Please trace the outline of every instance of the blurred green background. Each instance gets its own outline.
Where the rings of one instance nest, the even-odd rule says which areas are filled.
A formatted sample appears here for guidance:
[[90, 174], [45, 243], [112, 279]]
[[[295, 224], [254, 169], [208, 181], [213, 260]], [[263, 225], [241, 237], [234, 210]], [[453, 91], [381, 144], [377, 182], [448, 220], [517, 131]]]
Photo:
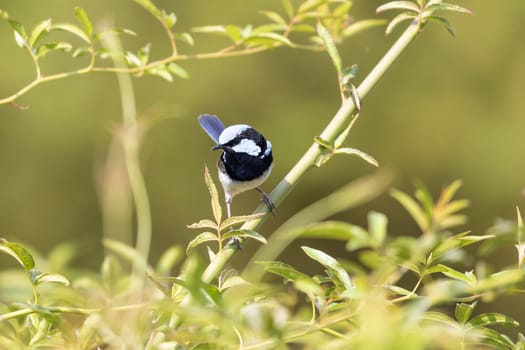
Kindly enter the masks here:
[[[465, 182], [459, 194], [472, 200], [467, 228], [480, 234], [499, 217], [514, 218], [516, 204], [525, 209], [525, 136], [525, 1], [504, 0], [496, 1], [461, 1], [474, 15], [447, 15], [456, 27], [458, 37], [452, 38], [442, 27], [430, 24], [366, 99], [361, 117], [351, 134], [349, 144], [373, 155], [384, 168], [397, 174], [393, 186], [412, 192], [413, 180], [422, 180], [436, 195], [444, 185], [458, 178]], [[187, 62], [183, 64], [192, 78], [168, 83], [156, 77], [133, 79], [139, 114], [170, 117], [151, 127], [143, 146], [142, 162], [152, 207], [153, 227], [152, 260], [170, 244], [185, 244], [196, 234], [184, 226], [212, 214], [203, 180], [204, 163], [213, 167], [218, 154], [209, 152], [211, 141], [201, 130], [195, 118], [203, 112], [218, 114], [226, 124], [247, 123], [262, 131], [273, 142], [276, 165], [264, 188], [269, 191], [298, 159], [340, 105], [334, 70], [326, 54], [281, 48], [252, 56]], [[25, 243], [44, 253], [64, 241], [82, 242], [78, 260], [95, 268], [101, 261], [102, 222], [97, 177], [111, 142], [111, 131], [122, 116], [116, 75], [97, 73], [41, 85], [17, 101], [30, 109], [20, 110], [6, 104], [0, 107], [0, 236]], [[103, 21], [138, 32], [138, 37], [123, 37], [125, 47], [134, 51], [151, 41], [153, 58], [160, 58], [169, 51], [162, 31], [153, 18], [133, 2], [121, 0], [108, 2], [50, 0], [1, 0], [0, 7], [29, 27], [50, 16], [56, 22], [74, 22], [73, 7], [83, 6], [99, 26]], [[177, 31], [201, 25], [264, 23], [260, 10], [281, 10], [281, 1], [156, 1], [158, 5], [178, 14]], [[261, 231], [266, 234], [296, 211], [355, 178], [377, 171], [357, 158], [336, 158], [323, 168], [311, 172]], [[4, 22], [0, 24], [0, 97], [9, 96], [33, 77], [33, 68], [27, 54], [15, 45], [10, 27]], [[340, 48], [345, 65], [359, 64], [359, 82], [399, 35], [401, 28], [386, 38], [380, 27], [346, 41]], [[366, 224], [366, 211], [373, 209], [389, 214], [391, 234], [416, 234], [417, 228], [395, 201], [385, 194], [367, 205], [337, 217], [359, 224]], [[228, 43], [223, 38], [195, 34], [196, 47], [182, 49], [191, 52], [207, 52]], [[77, 67], [67, 54], [52, 54], [43, 61], [48, 73]], [[355, 1], [352, 12], [356, 19], [376, 18], [374, 9], [384, 1]], [[255, 192], [236, 197], [233, 212], [250, 212], [259, 199]], [[500, 265], [515, 263], [514, 247], [509, 247], [507, 254], [501, 254]], [[242, 264], [242, 255], [234, 263]]]

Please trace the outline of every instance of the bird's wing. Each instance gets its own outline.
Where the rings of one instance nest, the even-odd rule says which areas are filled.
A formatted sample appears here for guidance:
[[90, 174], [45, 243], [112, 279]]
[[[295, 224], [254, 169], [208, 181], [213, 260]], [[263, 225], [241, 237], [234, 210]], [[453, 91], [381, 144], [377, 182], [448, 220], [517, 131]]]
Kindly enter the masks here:
[[206, 133], [219, 145], [219, 137], [222, 132], [225, 128], [222, 122], [217, 116], [208, 114], [203, 114], [198, 117], [199, 123]]

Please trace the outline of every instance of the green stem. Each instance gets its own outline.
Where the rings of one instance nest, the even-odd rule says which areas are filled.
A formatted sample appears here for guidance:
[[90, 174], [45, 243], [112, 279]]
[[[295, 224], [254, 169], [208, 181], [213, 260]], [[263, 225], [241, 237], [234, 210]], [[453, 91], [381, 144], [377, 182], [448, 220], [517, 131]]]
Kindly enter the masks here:
[[[420, 29], [420, 23], [414, 20], [377, 64], [359, 86], [357, 90], [360, 100], [365, 97], [385, 73], [387, 70], [415, 38]], [[313, 166], [318, 157], [322, 154], [322, 150], [317, 143], [313, 143], [302, 157], [275, 188], [270, 195], [273, 202], [276, 206], [283, 201], [285, 197], [289, 194], [302, 178]], [[340, 133], [351, 121], [356, 112], [356, 106], [353, 98], [348, 98], [343, 103], [332, 119], [320, 135], [321, 138], [329, 142], [333, 142]], [[226, 246], [211, 262], [203, 273], [203, 281], [210, 282], [215, 279], [234, 255], [239, 248], [240, 244], [232, 244]], [[264, 222], [264, 217], [262, 218], [248, 222], [242, 226], [242, 229], [250, 229], [254, 230]], [[267, 212], [266, 206], [259, 206], [255, 212]]]

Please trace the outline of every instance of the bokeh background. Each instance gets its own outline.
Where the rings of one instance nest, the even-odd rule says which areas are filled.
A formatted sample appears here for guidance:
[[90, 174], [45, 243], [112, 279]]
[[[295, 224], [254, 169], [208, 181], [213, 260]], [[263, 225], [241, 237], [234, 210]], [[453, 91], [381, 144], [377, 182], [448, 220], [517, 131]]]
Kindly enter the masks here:
[[[458, 31], [455, 39], [439, 25], [430, 25], [367, 97], [360, 119], [348, 143], [371, 154], [396, 176], [392, 186], [411, 192], [414, 180], [422, 180], [435, 195], [446, 184], [458, 178], [465, 181], [459, 196], [471, 199], [467, 229], [481, 234], [499, 218], [514, 218], [516, 204], [525, 209], [525, 2], [517, 0], [481, 1], [461, 1], [474, 15], [448, 15]], [[204, 163], [213, 167], [218, 154], [210, 152], [211, 142], [200, 128], [195, 118], [203, 112], [219, 114], [226, 124], [247, 122], [263, 132], [274, 144], [276, 166], [264, 188], [270, 190], [293, 165], [339, 107], [339, 96], [334, 72], [328, 55], [284, 48], [250, 56], [183, 63], [192, 78], [171, 83], [149, 76], [134, 80], [138, 114], [167, 118], [150, 128], [143, 146], [141, 158], [152, 207], [153, 225], [152, 260], [170, 244], [185, 244], [196, 234], [184, 226], [210, 215], [208, 195], [202, 178]], [[73, 241], [80, 245], [78, 263], [95, 269], [101, 263], [103, 227], [97, 178], [112, 141], [112, 131], [122, 116], [116, 76], [105, 72], [53, 82], [37, 87], [17, 102], [29, 109], [20, 110], [6, 104], [0, 107], [0, 236], [23, 242], [44, 254], [62, 242]], [[73, 7], [83, 6], [98, 25], [108, 23], [136, 31], [137, 37], [124, 37], [124, 46], [133, 51], [151, 41], [153, 59], [168, 53], [163, 31], [147, 13], [131, 1], [118, 0], [109, 2], [46, 0], [0, 0], [0, 7], [29, 27], [50, 16], [56, 22], [74, 22]], [[158, 1], [158, 6], [176, 12], [180, 31], [201, 25], [262, 23], [266, 20], [257, 12], [264, 9], [281, 11], [281, 1]], [[353, 179], [377, 171], [357, 158], [341, 157], [310, 173], [262, 230], [265, 234], [301, 208]], [[29, 81], [34, 73], [29, 56], [15, 45], [10, 27], [0, 22], [0, 97], [8, 96]], [[339, 46], [345, 65], [359, 64], [359, 82], [399, 35], [401, 28], [387, 38], [379, 27], [351, 39]], [[390, 215], [390, 234], [417, 234], [416, 225], [386, 193], [365, 206], [340, 214], [338, 218], [365, 225], [367, 211], [374, 209]], [[53, 54], [44, 60], [45, 71], [52, 72], [77, 67], [67, 55]], [[356, 19], [376, 18], [374, 10], [382, 1], [355, 1], [352, 12]], [[196, 46], [189, 52], [206, 52], [228, 42], [221, 38], [195, 34]], [[234, 200], [234, 212], [249, 212], [259, 200], [256, 193], [242, 195]], [[503, 266], [516, 260], [513, 246], [496, 261]], [[292, 261], [301, 252], [292, 248], [286, 258]], [[8, 259], [0, 258], [0, 267], [9, 265]], [[243, 264], [242, 253], [233, 263]], [[508, 299], [509, 310], [516, 299]]]

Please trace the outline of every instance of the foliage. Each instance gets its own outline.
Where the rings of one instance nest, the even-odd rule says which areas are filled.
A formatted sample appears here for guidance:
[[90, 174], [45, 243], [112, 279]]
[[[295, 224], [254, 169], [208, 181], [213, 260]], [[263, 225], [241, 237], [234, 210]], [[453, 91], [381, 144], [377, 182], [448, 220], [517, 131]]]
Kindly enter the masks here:
[[[389, 229], [387, 215], [372, 210], [367, 217], [367, 227], [326, 219], [372, 197], [386, 186], [386, 179], [355, 182], [301, 210], [267, 239], [256, 230], [267, 215], [263, 205], [253, 214], [224, 218], [218, 191], [207, 166], [203, 176], [209, 192], [212, 217], [187, 226], [200, 232], [186, 247], [171, 246], [152, 264], [148, 263], [151, 223], [149, 203], [138, 155], [146, 124], [130, 112], [115, 135], [121, 145], [137, 221], [137, 243], [135, 247], [110, 239], [104, 239], [105, 257], [98, 273], [75, 270], [67, 257], [75, 256], [75, 245], [65, 244], [44, 258], [17, 241], [0, 240], [0, 252], [15, 261], [16, 269], [0, 272], [0, 280], [10, 280], [0, 288], [0, 347], [10, 349], [41, 348], [66, 349], [246, 349], [325, 348], [336, 349], [525, 349], [525, 336], [500, 332], [501, 327], [518, 327], [516, 319], [498, 312], [478, 312], [480, 303], [487, 309], [495, 298], [512, 293], [523, 293], [524, 225], [518, 208], [517, 223], [496, 226], [483, 235], [456, 229], [466, 223], [465, 209], [470, 202], [455, 197], [462, 183], [458, 180], [443, 188], [436, 200], [422, 184], [417, 184], [414, 196], [396, 189], [390, 192], [418, 226], [418, 234], [394, 234]], [[323, 166], [336, 154], [354, 155], [377, 167], [379, 163], [367, 153], [344, 145], [361, 111], [361, 100], [427, 23], [437, 21], [453, 32], [451, 24], [436, 11], [470, 12], [464, 8], [437, 0], [393, 1], [379, 7], [376, 11], [402, 10], [387, 26], [387, 34], [407, 19], [412, 23], [358, 87], [352, 83], [357, 73], [356, 65], [344, 65], [336, 44], [359, 31], [385, 23], [381, 20], [350, 21], [351, 2], [338, 0], [305, 0], [299, 4], [283, 0], [283, 10], [261, 12], [270, 22], [256, 26], [218, 25], [198, 27], [189, 32], [176, 32], [177, 15], [159, 8], [150, 0], [134, 0], [165, 29], [172, 54], [157, 60], [150, 60], [151, 45], [146, 44], [137, 52], [126, 51], [102, 39], [115, 34], [133, 34], [128, 29], [95, 29], [87, 12], [81, 8], [74, 9], [78, 24], [56, 23], [47, 18], [29, 30], [2, 10], [0, 14], [13, 29], [16, 43], [32, 57], [37, 76], [33, 81], [0, 103], [14, 103], [32, 88], [44, 82], [97, 71], [112, 72], [122, 76], [152, 74], [170, 81], [190, 76], [179, 63], [191, 59], [245, 55], [285, 46], [326, 52], [335, 67], [342, 100], [340, 109], [290, 172], [270, 195], [278, 205], [308, 170]], [[75, 71], [45, 75], [39, 62], [53, 51], [73, 52], [73, 58], [88, 56], [88, 65]], [[194, 45], [194, 34], [208, 34], [226, 38], [227, 45], [214, 53], [183, 54], [179, 44]], [[254, 255], [257, 260], [238, 272], [225, 266], [249, 238], [264, 244]], [[485, 259], [495, 249], [514, 244], [517, 250], [516, 264], [497, 271]], [[296, 239], [310, 240], [296, 251], [318, 268], [306, 269], [275, 258]], [[335, 241], [346, 249], [342, 257], [314, 246], [319, 239]], [[65, 31], [83, 42], [78, 48], [66, 41], [46, 41], [52, 31]], [[122, 103], [134, 104], [131, 97], [124, 92], [127, 83], [121, 78]], [[205, 265], [199, 253], [205, 244], [210, 262]], [[101, 64], [110, 57], [115, 66]]]

